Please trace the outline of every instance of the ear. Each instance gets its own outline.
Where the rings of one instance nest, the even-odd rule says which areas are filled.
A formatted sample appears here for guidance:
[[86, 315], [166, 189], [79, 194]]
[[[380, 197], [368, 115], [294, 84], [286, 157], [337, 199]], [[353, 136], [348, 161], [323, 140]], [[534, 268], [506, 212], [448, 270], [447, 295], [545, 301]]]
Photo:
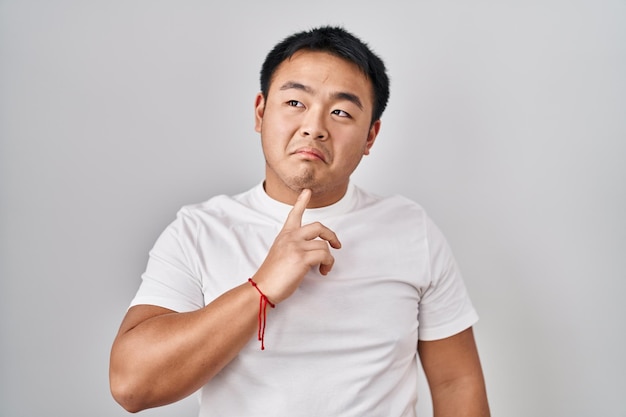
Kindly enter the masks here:
[[262, 120], [263, 120], [265, 105], [265, 100], [263, 95], [260, 91], [256, 96], [255, 101], [255, 131], [259, 133], [261, 132]]
[[364, 155], [369, 155], [371, 147], [372, 147], [378, 134], [380, 130], [381, 124], [381, 120], [379, 119], [373, 123], [369, 130], [366, 145], [364, 151]]

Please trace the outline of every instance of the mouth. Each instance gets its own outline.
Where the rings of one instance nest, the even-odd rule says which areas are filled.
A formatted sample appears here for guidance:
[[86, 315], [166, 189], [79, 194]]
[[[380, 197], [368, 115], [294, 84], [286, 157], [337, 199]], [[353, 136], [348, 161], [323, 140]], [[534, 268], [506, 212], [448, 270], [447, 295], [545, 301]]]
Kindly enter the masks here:
[[295, 150], [291, 155], [298, 155], [304, 159], [311, 160], [319, 160], [326, 163], [326, 158], [324, 153], [318, 149], [310, 147], [302, 147]]

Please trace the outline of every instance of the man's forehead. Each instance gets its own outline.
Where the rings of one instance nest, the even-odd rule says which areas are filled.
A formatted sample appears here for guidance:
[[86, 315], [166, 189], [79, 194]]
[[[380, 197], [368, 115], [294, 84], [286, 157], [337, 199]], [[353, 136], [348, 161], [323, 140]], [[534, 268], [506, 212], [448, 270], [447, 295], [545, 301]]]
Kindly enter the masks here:
[[[270, 81], [269, 90], [282, 90], [297, 89], [309, 93], [315, 93], [314, 85], [331, 78], [337, 83], [333, 88], [332, 95], [352, 101], [359, 101], [359, 107], [363, 106], [362, 100], [354, 100], [364, 88], [368, 93], [364, 95], [373, 99], [373, 85], [368, 76], [354, 63], [346, 59], [327, 52], [319, 51], [313, 51], [304, 49], [298, 51], [282, 62], [276, 69]], [[342, 73], [338, 76], [337, 71]]]

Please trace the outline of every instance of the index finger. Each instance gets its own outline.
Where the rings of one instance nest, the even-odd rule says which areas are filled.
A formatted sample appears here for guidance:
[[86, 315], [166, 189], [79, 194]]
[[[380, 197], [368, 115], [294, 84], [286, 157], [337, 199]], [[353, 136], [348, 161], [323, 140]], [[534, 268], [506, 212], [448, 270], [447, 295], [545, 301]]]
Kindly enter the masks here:
[[301, 227], [303, 214], [310, 200], [311, 196], [311, 190], [307, 189], [303, 189], [299, 195], [293, 207], [289, 213], [285, 221], [283, 229], [287, 229], [289, 228], [293, 229]]

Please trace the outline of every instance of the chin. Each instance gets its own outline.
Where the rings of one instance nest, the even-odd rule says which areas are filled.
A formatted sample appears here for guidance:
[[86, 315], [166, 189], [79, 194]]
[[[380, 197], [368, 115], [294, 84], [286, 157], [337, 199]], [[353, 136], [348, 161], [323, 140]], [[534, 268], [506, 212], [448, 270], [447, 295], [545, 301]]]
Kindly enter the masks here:
[[311, 170], [306, 170], [299, 175], [290, 177], [285, 181], [288, 186], [295, 191], [300, 191], [305, 188], [312, 189], [312, 190], [319, 187], [319, 181]]

